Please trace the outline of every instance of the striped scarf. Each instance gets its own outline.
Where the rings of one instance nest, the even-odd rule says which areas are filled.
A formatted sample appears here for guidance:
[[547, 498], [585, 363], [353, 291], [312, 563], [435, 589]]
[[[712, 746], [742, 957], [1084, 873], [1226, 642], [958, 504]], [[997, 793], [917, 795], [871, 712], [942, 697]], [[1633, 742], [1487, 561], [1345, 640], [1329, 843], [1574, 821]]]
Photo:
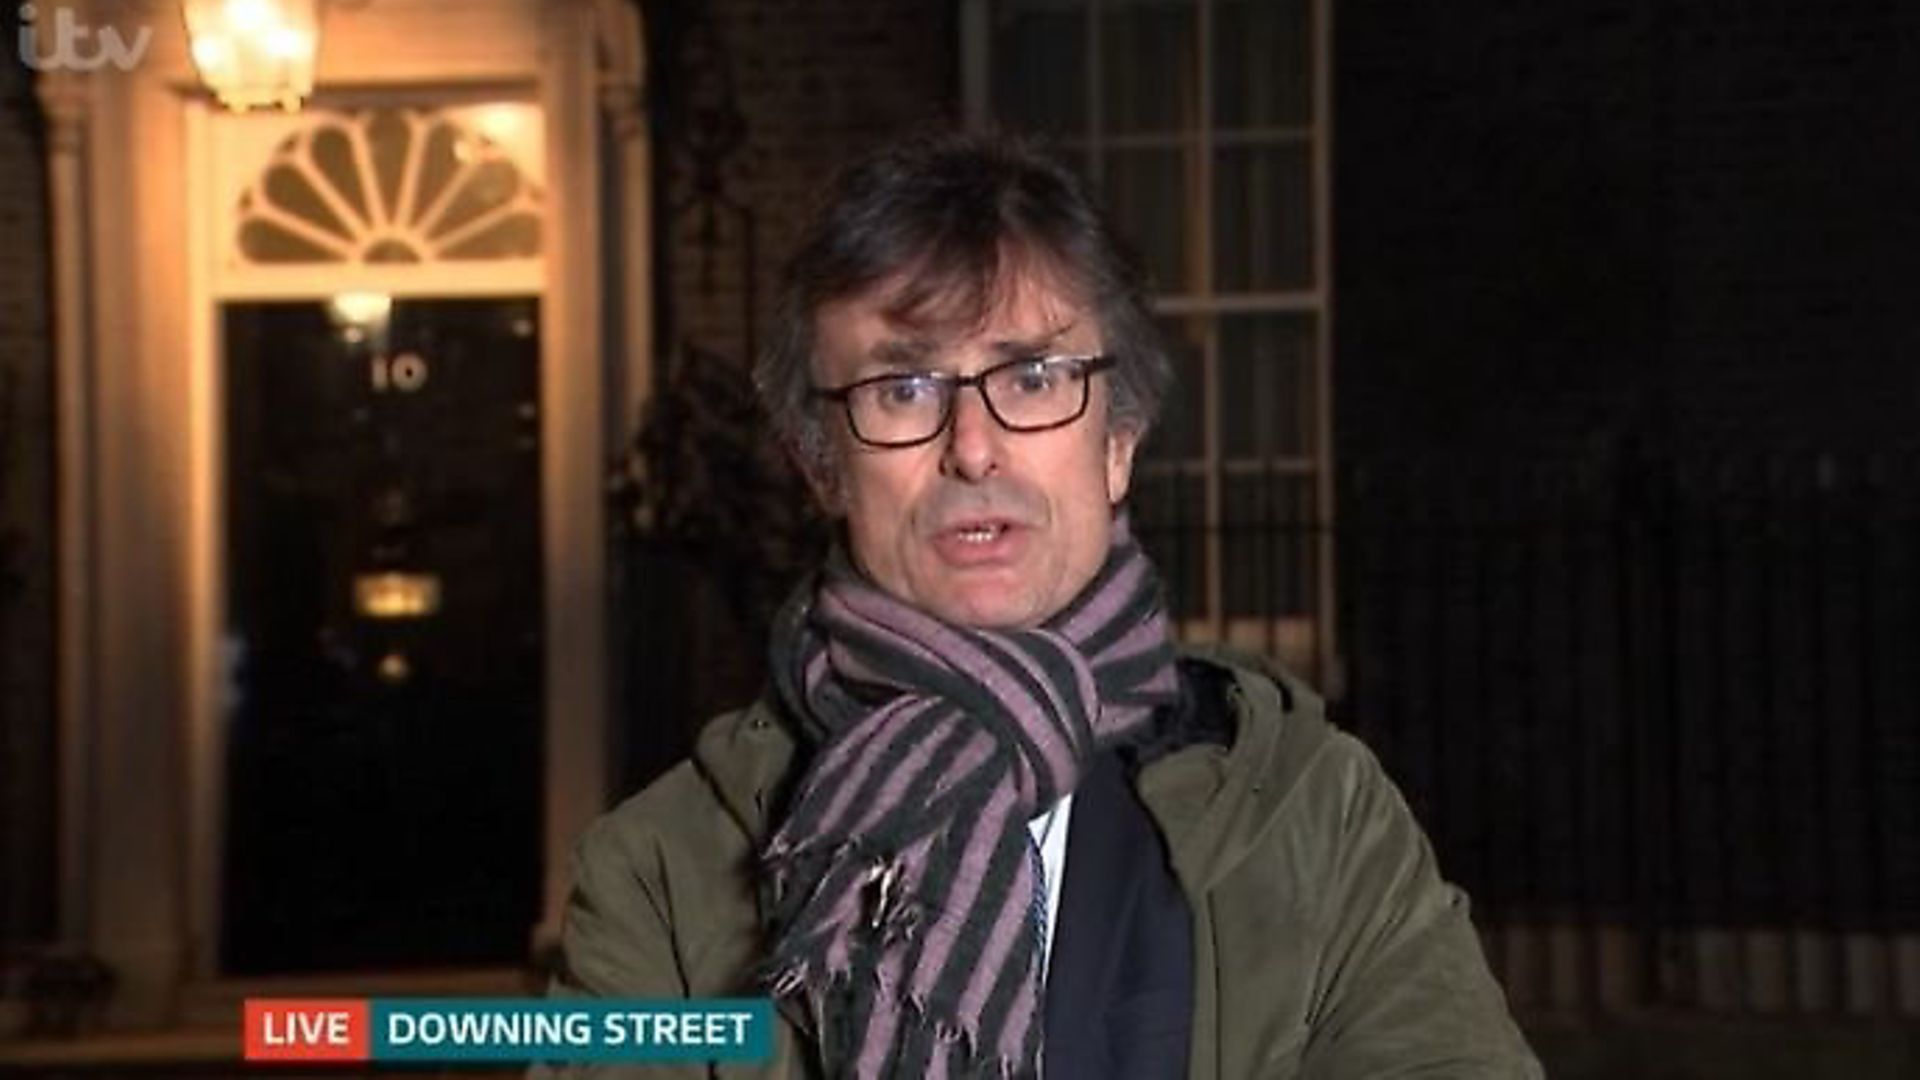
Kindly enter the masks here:
[[1025, 823], [1074, 788], [1091, 754], [1147, 735], [1154, 708], [1177, 699], [1177, 674], [1159, 579], [1120, 517], [1104, 567], [1070, 605], [1038, 630], [993, 631], [949, 625], [894, 598], [858, 575], [841, 551], [791, 599], [777, 621], [772, 642], [773, 680], [816, 752], [765, 855], [763, 883], [775, 946], [766, 975], [776, 996], [799, 996], [820, 1022], [822, 1050], [833, 1076], [1037, 1076], [1040, 1042], [1037, 940], [1027, 920], [1037, 884]]

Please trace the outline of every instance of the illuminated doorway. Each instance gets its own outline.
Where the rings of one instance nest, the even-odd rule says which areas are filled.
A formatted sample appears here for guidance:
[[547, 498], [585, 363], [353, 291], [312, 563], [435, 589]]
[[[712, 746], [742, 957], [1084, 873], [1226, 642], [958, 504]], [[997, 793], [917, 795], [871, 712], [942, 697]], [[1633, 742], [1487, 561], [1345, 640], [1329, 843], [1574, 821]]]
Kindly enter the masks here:
[[218, 969], [235, 975], [519, 962], [541, 910], [543, 675], [540, 443], [542, 124], [533, 105], [496, 101], [443, 107], [416, 103], [310, 111], [296, 117], [218, 116], [211, 130], [216, 191], [236, 192], [218, 229], [216, 330], [222, 421], [223, 660]]

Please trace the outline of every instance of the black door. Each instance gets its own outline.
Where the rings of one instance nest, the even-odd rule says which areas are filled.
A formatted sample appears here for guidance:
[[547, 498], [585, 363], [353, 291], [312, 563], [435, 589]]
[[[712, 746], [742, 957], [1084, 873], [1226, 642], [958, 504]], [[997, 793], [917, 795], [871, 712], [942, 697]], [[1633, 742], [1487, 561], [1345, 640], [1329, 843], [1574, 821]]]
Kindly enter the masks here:
[[533, 299], [399, 300], [362, 296], [326, 301], [225, 306], [229, 686], [222, 969], [237, 974], [521, 961], [539, 907], [542, 681], [537, 307]]

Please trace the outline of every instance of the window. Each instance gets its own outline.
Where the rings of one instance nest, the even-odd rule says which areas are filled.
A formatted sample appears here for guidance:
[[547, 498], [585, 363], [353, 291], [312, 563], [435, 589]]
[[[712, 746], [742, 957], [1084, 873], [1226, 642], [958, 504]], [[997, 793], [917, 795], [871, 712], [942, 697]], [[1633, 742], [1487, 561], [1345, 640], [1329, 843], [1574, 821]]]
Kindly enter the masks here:
[[1068, 153], [1102, 195], [1147, 265], [1176, 367], [1176, 390], [1136, 472], [1132, 504], [1137, 527], [1162, 567], [1186, 638], [1231, 640], [1273, 653], [1325, 685], [1334, 678], [1329, 402], [1328, 24], [1330, 0], [967, 0], [962, 25], [970, 118], [1044, 136]]
[[539, 107], [523, 101], [493, 100], [451, 105], [387, 105], [365, 108], [310, 107], [298, 113], [215, 114], [205, 126], [216, 217], [208, 223], [214, 235], [213, 289], [222, 299], [305, 299], [352, 291], [435, 296], [524, 295], [540, 291], [544, 280], [545, 132]]

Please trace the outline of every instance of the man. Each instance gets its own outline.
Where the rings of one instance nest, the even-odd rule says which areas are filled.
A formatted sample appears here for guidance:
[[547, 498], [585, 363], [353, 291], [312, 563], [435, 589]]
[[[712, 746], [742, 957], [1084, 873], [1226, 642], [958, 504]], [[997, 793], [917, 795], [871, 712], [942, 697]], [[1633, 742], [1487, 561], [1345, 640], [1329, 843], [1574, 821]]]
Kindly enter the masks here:
[[1253, 658], [1173, 647], [1159, 582], [1121, 512], [1135, 457], [1169, 378], [1134, 274], [1074, 177], [1016, 143], [953, 135], [886, 148], [841, 176], [787, 271], [777, 340], [755, 372], [765, 407], [825, 506], [843, 523], [840, 547], [793, 595], [772, 633], [772, 687], [761, 702], [706, 727], [693, 759], [602, 818], [581, 841], [556, 993], [632, 996], [774, 995], [781, 1012], [775, 1076], [1063, 1076], [1110, 1077], [1539, 1076], [1481, 955], [1463, 897], [1439, 878], [1425, 837], [1371, 755], [1324, 720], [1320, 703], [1293, 678]]

